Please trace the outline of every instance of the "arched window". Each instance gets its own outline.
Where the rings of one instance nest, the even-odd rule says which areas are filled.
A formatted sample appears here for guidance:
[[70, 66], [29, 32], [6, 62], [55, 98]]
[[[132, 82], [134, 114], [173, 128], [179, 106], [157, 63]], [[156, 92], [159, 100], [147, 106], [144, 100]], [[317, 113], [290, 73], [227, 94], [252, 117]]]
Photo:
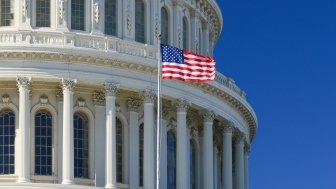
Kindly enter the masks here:
[[167, 134], [167, 189], [175, 189], [176, 187], [176, 139], [174, 133], [171, 131], [170, 130]]
[[168, 10], [167, 12], [166, 8], [162, 7], [161, 10], [161, 42], [164, 44], [168, 44], [169, 42], [169, 23]]
[[140, 186], [143, 186], [143, 157], [144, 153], [143, 155], [144, 145], [144, 124], [142, 123], [139, 128], [139, 182]]
[[36, 0], [36, 26], [39, 27], [50, 27], [50, 0]]
[[117, 8], [117, 0], [105, 0], [105, 34], [110, 35], [116, 36], [117, 32], [117, 14], [116, 16]]
[[135, 0], [135, 41], [143, 43], [145, 43], [145, 3], [142, 1], [144, 0]]
[[0, 175], [9, 174], [14, 174], [14, 151], [15, 143], [14, 145], [15, 135], [15, 116], [13, 112], [9, 110], [4, 110], [0, 112]]
[[71, 0], [71, 29], [77, 30], [81, 30], [84, 31], [85, 29], [85, 0]]
[[190, 139], [189, 156], [189, 162], [190, 160], [189, 164], [190, 170], [189, 169], [190, 179], [190, 189], [196, 189], [196, 167], [195, 146], [194, 142], [191, 140]]
[[116, 150], [117, 158], [116, 162], [117, 166], [117, 182], [122, 182], [122, 171], [123, 163], [122, 159], [123, 149], [122, 145], [123, 143], [123, 139], [122, 124], [121, 122], [117, 117], [116, 122]]
[[38, 112], [35, 115], [35, 174], [38, 175], [52, 175], [52, 118], [51, 114], [47, 111], [43, 110]]
[[89, 139], [89, 125], [87, 116], [82, 113], [75, 113], [74, 116], [74, 175], [75, 177], [84, 178], [89, 178], [89, 143], [88, 145]]
[[198, 52], [196, 53], [201, 54], [202, 54], [202, 35], [201, 28], [199, 28], [199, 35], [198, 33], [199, 37], [198, 35], [199, 40], [198, 38], [199, 43], [198, 48]]
[[0, 26], [11, 26], [13, 22], [14, 17], [13, 15], [14, 11], [13, 4], [14, 4], [13, 0], [0, 0]]
[[184, 15], [183, 20], [183, 49], [187, 49], [188, 47], [188, 22], [186, 17]]

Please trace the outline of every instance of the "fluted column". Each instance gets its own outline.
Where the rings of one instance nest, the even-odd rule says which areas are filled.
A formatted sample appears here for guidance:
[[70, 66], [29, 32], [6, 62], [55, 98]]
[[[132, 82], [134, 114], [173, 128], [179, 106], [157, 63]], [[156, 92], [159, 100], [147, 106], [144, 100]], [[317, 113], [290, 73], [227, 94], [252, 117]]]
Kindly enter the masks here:
[[188, 185], [188, 175], [189, 177], [188, 170], [188, 145], [187, 124], [187, 111], [189, 107], [189, 103], [187, 100], [183, 99], [179, 99], [177, 102], [176, 106], [177, 110], [177, 146], [176, 144], [177, 150], [176, 167], [177, 181], [176, 185], [177, 185], [176, 189], [184, 189], [189, 188]]
[[129, 114], [130, 136], [129, 134], [130, 146], [129, 152], [132, 160], [130, 162], [130, 181], [129, 186], [130, 184], [130, 189], [134, 189], [139, 188], [139, 155], [139, 139], [140, 135], [139, 130], [139, 121], [138, 123], [139, 115], [139, 111], [140, 101], [136, 99], [130, 98], [127, 102], [128, 110]]
[[109, 82], [104, 83], [104, 84], [106, 99], [106, 158], [105, 179], [105, 188], [117, 188], [116, 183], [117, 185], [116, 170], [116, 107], [115, 109], [116, 94], [120, 84]]
[[203, 150], [204, 155], [203, 180], [204, 178], [203, 184], [204, 184], [203, 188], [214, 188], [213, 169], [214, 165], [213, 164], [213, 121], [215, 116], [213, 112], [211, 111], [207, 111], [202, 114], [203, 120], [203, 142], [204, 152]]
[[20, 140], [20, 144], [19, 169], [17, 172], [18, 174], [18, 178], [17, 182], [21, 183], [30, 182], [30, 159], [29, 161], [30, 153], [30, 139], [29, 133], [30, 121], [30, 101], [29, 96], [31, 85], [31, 78], [25, 77], [17, 77], [17, 86], [19, 90], [19, 118]]
[[249, 189], [249, 174], [248, 163], [249, 159], [250, 149], [249, 145], [245, 145], [244, 152], [244, 178], [245, 180], [244, 185], [244, 189]]
[[243, 134], [244, 133], [238, 133], [236, 137], [235, 138], [235, 145], [234, 143], [235, 149], [235, 188], [238, 189], [244, 189], [244, 142], [245, 138]]
[[143, 91], [142, 97], [144, 101], [144, 151], [143, 168], [144, 166], [143, 173], [143, 177], [144, 189], [154, 189], [155, 187], [155, 162], [154, 149], [155, 151], [154, 144], [154, 100], [156, 95], [154, 91], [152, 90], [147, 89]]
[[232, 131], [233, 131], [231, 126], [227, 125], [224, 125], [223, 128], [223, 162], [222, 177], [222, 181], [223, 189], [232, 189], [232, 181], [233, 183], [232, 176]]
[[62, 184], [73, 184], [74, 182], [74, 149], [73, 126], [73, 99], [74, 89], [77, 82], [76, 80], [66, 79], [62, 79], [61, 82], [61, 87], [63, 90], [63, 135], [62, 169]]

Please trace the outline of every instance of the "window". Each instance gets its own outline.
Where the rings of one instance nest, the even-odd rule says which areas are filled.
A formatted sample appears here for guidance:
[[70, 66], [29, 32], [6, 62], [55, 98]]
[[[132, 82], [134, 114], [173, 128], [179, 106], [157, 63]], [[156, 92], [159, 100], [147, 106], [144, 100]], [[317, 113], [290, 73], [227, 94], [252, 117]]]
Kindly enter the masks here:
[[75, 113], [74, 116], [74, 175], [75, 177], [84, 178], [89, 178], [89, 174], [88, 169], [89, 165], [89, 161], [88, 157], [89, 151], [88, 138], [89, 140], [88, 133], [88, 121], [87, 116], [81, 113]]
[[145, 5], [143, 1], [144, 0], [135, 0], [135, 41], [143, 43], [145, 43]]
[[183, 49], [187, 49], [188, 47], [188, 33], [187, 18], [185, 17], [183, 17]]
[[71, 29], [77, 30], [81, 30], [84, 31], [85, 29], [85, 21], [84, 17], [85, 9], [85, 0], [71, 0]]
[[144, 146], [144, 124], [141, 124], [139, 128], [139, 146], [140, 144], [139, 149], [139, 171], [140, 171], [139, 176], [140, 178], [139, 177], [139, 182], [140, 186], [143, 186], [143, 158], [144, 152], [143, 154]]
[[9, 174], [14, 174], [14, 151], [15, 143], [14, 145], [15, 135], [15, 116], [13, 112], [9, 110], [5, 110], [0, 112], [0, 175]]
[[171, 131], [170, 130], [167, 134], [167, 189], [175, 189], [176, 187], [176, 141], [174, 133]]
[[52, 118], [49, 112], [45, 111], [39, 111], [35, 116], [35, 174], [38, 175], [52, 175]]
[[122, 149], [123, 139], [122, 124], [120, 120], [117, 117], [116, 122], [116, 145], [117, 161], [116, 160], [117, 166], [117, 182], [122, 182], [122, 169], [123, 163], [122, 159], [123, 147]]
[[190, 179], [190, 189], [196, 189], [196, 168], [195, 164], [196, 166], [195, 155], [195, 146], [193, 141], [191, 140], [190, 139], [189, 156], [189, 162], [190, 160], [189, 164], [190, 170], [189, 169]]
[[117, 30], [117, 23], [116, 8], [117, 4], [116, 0], [105, 0], [105, 34], [110, 35], [116, 36]]
[[166, 9], [167, 8], [162, 7], [161, 10], [161, 42], [164, 44], [168, 44], [169, 42], [169, 22], [168, 13]]
[[13, 15], [12, 4], [13, 4], [12, 0], [0, 0], [0, 26], [10, 26], [12, 25]]
[[50, 0], [36, 0], [36, 26], [39, 27], [50, 27]]

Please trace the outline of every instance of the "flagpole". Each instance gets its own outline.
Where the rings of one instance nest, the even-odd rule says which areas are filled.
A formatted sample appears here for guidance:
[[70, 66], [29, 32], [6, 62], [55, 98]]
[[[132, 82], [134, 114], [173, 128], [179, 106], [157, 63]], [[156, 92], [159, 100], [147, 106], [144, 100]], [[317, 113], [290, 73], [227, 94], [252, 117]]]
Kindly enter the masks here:
[[161, 70], [160, 51], [160, 45], [161, 39], [160, 41], [161, 36], [160, 33], [157, 37], [157, 53], [158, 51], [157, 58], [158, 58], [157, 63], [157, 106], [157, 144], [156, 149], [157, 153], [156, 156], [156, 189], [159, 189], [160, 185], [160, 148], [161, 142], [160, 138], [161, 120]]

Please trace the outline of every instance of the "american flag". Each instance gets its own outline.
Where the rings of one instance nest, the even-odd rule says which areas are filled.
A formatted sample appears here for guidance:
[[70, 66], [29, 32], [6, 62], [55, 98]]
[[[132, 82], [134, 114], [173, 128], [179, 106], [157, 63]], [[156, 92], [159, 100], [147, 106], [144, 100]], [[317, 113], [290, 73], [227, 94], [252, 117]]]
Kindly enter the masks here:
[[205, 82], [214, 80], [215, 76], [215, 63], [214, 59], [208, 56], [199, 55], [188, 51], [179, 49], [165, 44], [161, 44], [162, 62], [162, 79], [174, 79], [183, 81], [188, 82]]

